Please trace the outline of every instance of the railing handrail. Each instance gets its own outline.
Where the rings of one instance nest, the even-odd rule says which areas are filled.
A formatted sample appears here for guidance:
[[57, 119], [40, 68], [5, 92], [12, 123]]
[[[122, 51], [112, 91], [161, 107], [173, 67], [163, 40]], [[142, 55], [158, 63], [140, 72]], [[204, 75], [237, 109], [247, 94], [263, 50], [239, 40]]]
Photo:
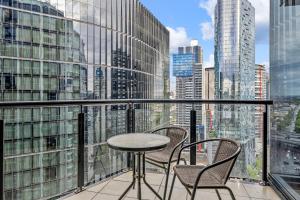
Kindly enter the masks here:
[[197, 99], [100, 99], [96, 100], [65, 100], [43, 101], [5, 101], [0, 102], [0, 108], [15, 107], [28, 107], [63, 106], [73, 106], [80, 105], [84, 106], [93, 105], [100, 105], [107, 104], [105, 105], [114, 104], [134, 104], [145, 103], [154, 104], [152, 103], [161, 104], [237, 104], [242, 105], [240, 104], [257, 105], [273, 105], [273, 100], [217, 100]]

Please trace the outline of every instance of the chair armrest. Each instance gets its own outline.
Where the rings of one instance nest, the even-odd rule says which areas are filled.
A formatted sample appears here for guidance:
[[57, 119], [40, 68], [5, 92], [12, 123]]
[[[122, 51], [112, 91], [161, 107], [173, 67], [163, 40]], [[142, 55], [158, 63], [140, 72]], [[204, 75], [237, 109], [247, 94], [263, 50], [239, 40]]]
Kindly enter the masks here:
[[210, 142], [216, 141], [220, 141], [223, 139], [217, 138], [215, 139], [211, 139], [200, 141], [193, 143], [192, 143], [188, 145], [186, 145], [180, 149], [178, 156], [178, 159], [177, 164], [179, 164], [179, 162], [178, 162], [180, 159], [182, 151], [187, 148], [200, 144]]

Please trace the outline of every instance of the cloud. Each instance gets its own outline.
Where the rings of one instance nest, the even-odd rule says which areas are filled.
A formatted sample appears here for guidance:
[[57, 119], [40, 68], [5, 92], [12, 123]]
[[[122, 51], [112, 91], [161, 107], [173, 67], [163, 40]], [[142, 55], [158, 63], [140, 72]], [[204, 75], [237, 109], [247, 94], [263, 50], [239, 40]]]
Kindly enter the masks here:
[[189, 45], [191, 40], [188, 36], [186, 29], [183, 27], [178, 27], [174, 29], [170, 27], [167, 27], [168, 31], [169, 29], [170, 37], [170, 53], [174, 53], [177, 52], [178, 47], [183, 46], [187, 46]]
[[217, 0], [201, 0], [199, 4], [199, 7], [205, 10], [206, 10], [207, 14], [211, 17], [211, 21], [214, 22], [214, 19], [215, 7], [217, 3]]
[[[256, 43], [268, 43], [269, 33], [268, 35], [269, 29], [269, 2], [271, 1], [265, 0], [249, 0], [254, 7], [255, 8], [256, 28]], [[217, 0], [200, 0], [199, 6], [200, 8], [205, 10], [211, 19], [211, 21], [209, 22], [205, 22], [201, 24], [202, 35], [203, 39], [207, 37], [205, 37], [206, 32], [205, 31], [204, 32], [202, 27], [203, 27], [205, 23], [211, 23], [212, 28], [214, 24], [214, 18], [215, 6], [217, 2]]]
[[204, 40], [210, 40], [214, 38], [214, 27], [212, 23], [210, 22], [204, 22], [206, 23], [201, 23], [200, 26], [201, 26], [202, 38]]
[[200, 24], [201, 31], [202, 35], [202, 39], [205, 40], [210, 40], [214, 38], [214, 18], [215, 6], [217, 2], [217, 0], [203, 0], [199, 3], [199, 7], [205, 10], [210, 18], [211, 18], [211, 21], [207, 22], [204, 22]]
[[204, 61], [204, 66], [205, 68], [214, 67], [214, 54], [210, 54], [208, 60]]

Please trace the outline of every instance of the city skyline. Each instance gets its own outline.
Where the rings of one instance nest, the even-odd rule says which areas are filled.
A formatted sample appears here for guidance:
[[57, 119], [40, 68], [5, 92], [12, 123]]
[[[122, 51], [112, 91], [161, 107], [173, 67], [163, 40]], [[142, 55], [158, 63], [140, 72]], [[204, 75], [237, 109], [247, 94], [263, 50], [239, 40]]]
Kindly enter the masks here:
[[[162, 1], [158, 0], [141, 0], [149, 9], [152, 13], [160, 19], [170, 32], [170, 47], [171, 51], [176, 52], [177, 47], [182, 46], [188, 46], [191, 39], [195, 39], [198, 40], [203, 49], [204, 54], [203, 57], [203, 62], [204, 68], [213, 67], [214, 62], [214, 41], [213, 26], [214, 10], [217, 0], [194, 0], [190, 1], [172, 0], [166, 0]], [[250, 0], [255, 9], [256, 13], [256, 56], [255, 63], [266, 65], [267, 71], [269, 68], [269, 0]], [[171, 75], [171, 87], [172, 91], [175, 91], [175, 84], [176, 80], [175, 77]], [[170, 63], [170, 74], [172, 75], [172, 63]], [[184, 15], [177, 14], [179, 13], [184, 13]]]
[[[114, 177], [132, 168], [134, 179], [145, 179], [146, 171], [153, 173], [164, 173], [158, 168], [144, 165], [146, 150], [153, 150], [154, 141], [148, 136], [155, 133], [169, 137], [167, 148], [157, 146], [163, 153], [156, 158], [164, 160], [161, 165], [167, 167], [166, 173], [170, 173], [173, 158], [178, 156], [177, 163], [183, 169], [193, 164], [188, 177], [182, 179], [184, 171], [174, 166], [173, 184], [176, 177], [187, 187], [195, 189], [203, 185], [205, 189], [211, 188], [205, 182], [210, 180], [213, 186], [223, 185], [214, 191], [220, 200], [219, 189], [226, 189], [227, 178], [243, 179], [245, 191], [251, 185], [246, 182], [260, 181], [263, 186], [270, 184], [288, 199], [300, 199], [300, 16], [300, 0], [135, 0], [0, 0], [0, 144], [0, 155], [2, 159], [0, 167], [0, 200], [20, 200], [56, 199], [75, 191], [80, 193], [92, 184], [100, 182], [108, 178], [117, 181]], [[119, 142], [125, 145], [111, 145], [109, 138], [125, 135], [130, 138]], [[141, 141], [131, 133], [143, 134], [149, 141]], [[183, 135], [177, 131], [179, 126], [185, 130]], [[137, 195], [140, 200], [141, 190], [137, 186]], [[230, 143], [238, 143], [233, 148]], [[165, 197], [168, 186], [166, 180]], [[118, 184], [118, 192], [123, 187]], [[184, 166], [179, 163], [184, 160]]]

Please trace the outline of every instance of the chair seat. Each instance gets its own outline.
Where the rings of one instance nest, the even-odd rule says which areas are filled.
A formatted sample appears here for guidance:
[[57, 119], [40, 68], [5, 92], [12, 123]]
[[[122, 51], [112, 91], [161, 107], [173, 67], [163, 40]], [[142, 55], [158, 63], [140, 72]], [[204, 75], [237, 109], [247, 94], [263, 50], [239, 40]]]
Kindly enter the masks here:
[[[162, 151], [157, 151], [149, 153], [147, 153], [145, 154], [145, 158], [151, 161], [152, 161], [163, 164], [168, 164], [170, 156], [171, 156], [171, 152], [164, 150], [160, 150]], [[175, 155], [174, 154], [171, 162], [173, 162], [177, 161], [177, 158], [178, 154]]]
[[[196, 181], [197, 177], [201, 170], [202, 170], [206, 167], [204, 166], [190, 165], [176, 165], [174, 168], [174, 172], [183, 185], [187, 186], [185, 187], [193, 188]], [[211, 187], [217, 186], [221, 186], [223, 185], [221, 181], [213, 174], [207, 173], [202, 174], [202, 175], [197, 187], [199, 188], [202, 187], [206, 187], [213, 186]]]

